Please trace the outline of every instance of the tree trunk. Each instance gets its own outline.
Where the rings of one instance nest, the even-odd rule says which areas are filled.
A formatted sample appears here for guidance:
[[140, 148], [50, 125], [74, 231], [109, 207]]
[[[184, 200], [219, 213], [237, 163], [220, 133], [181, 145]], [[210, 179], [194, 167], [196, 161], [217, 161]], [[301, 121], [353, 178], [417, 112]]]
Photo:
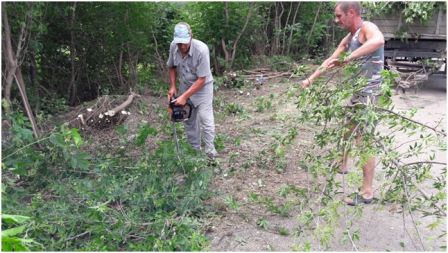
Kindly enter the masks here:
[[[16, 81], [24, 104], [25, 110], [30, 121], [32, 126], [34, 136], [39, 139], [39, 130], [35, 121], [35, 119], [28, 100], [24, 83], [20, 67], [18, 63], [18, 59], [22, 56], [19, 54], [14, 54], [12, 47], [11, 38], [11, 33], [9, 23], [7, 16], [6, 8], [2, 8], [3, 23], [4, 31], [4, 37], [6, 53], [5, 51], [6, 60], [7, 82], [12, 78]], [[22, 27], [20, 38], [26, 38], [26, 35], [23, 35], [26, 29], [25, 30], [26, 22]], [[17, 53], [21, 53], [22, 51], [21, 47], [19, 42]]]
[[244, 25], [242, 29], [235, 40], [233, 44], [232, 54], [230, 64], [230, 69], [232, 66], [235, 58], [237, 46], [240, 39], [242, 35], [245, 31], [247, 27], [247, 26], [252, 14], [252, 5], [253, 4], [249, 3], [249, 9], [247, 17], [246, 15], [246, 20]]
[[315, 25], [317, 21], [317, 19], [319, 15], [320, 10], [322, 6], [322, 2], [320, 3], [315, 16], [314, 21], [309, 34], [306, 45], [306, 52], [308, 51], [309, 47], [309, 43], [312, 36]]
[[[39, 98], [41, 97], [39, 87], [40, 86], [37, 80], [36, 79], [36, 72], [37, 66], [35, 58], [35, 54], [33, 49], [31, 49], [29, 53], [30, 58], [29, 69], [29, 73], [31, 85], [32, 89], [34, 89], [35, 93]], [[36, 114], [39, 114], [40, 108], [40, 99], [37, 99], [35, 104], [34, 106], [34, 110]]]
[[212, 57], [213, 61], [213, 65], [215, 66], [215, 72], [218, 74], [222, 74], [220, 66], [217, 59], [216, 49], [217, 48], [213, 46], [211, 52], [212, 50], [213, 59]]
[[156, 38], [154, 33], [152, 33], [153, 40], [155, 45], [155, 51], [157, 59], [157, 60], [159, 63], [159, 68], [161, 72], [161, 76], [168, 76], [168, 72], [166, 66], [166, 61], [159, 52], [158, 47], [158, 42]]
[[124, 78], [122, 74], [123, 55], [123, 50], [121, 46], [120, 48], [120, 52], [118, 62], [118, 67], [114, 62], [114, 66], [115, 68], [116, 74], [120, 87], [125, 87], [126, 84], [125, 83]]
[[70, 50], [71, 72], [71, 78], [69, 87], [70, 93], [70, 99], [69, 101], [70, 105], [75, 105], [77, 96], [76, 72], [76, 54], [75, 35], [75, 31], [74, 31], [76, 16], [76, 2], [74, 2], [72, 8], [72, 13], [70, 23]]
[[[4, 89], [4, 97], [8, 104], [11, 105], [11, 93], [12, 85], [17, 68], [21, 65], [21, 61], [23, 48], [26, 44], [25, 41], [27, 40], [28, 34], [26, 29], [27, 25], [31, 22], [31, 17], [30, 13], [27, 13], [25, 22], [23, 22], [21, 27], [21, 31], [19, 35], [16, 53], [14, 54], [12, 47], [11, 37], [11, 33], [9, 25], [9, 21], [7, 18], [6, 8], [4, 5], [4, 10], [3, 21], [5, 24], [5, 35], [10, 39], [3, 39], [3, 48], [5, 56], [5, 59], [7, 59], [6, 65], [9, 66], [6, 70], [7, 74], [6, 75]], [[9, 106], [6, 106], [7, 110], [10, 110]]]
[[[272, 55], [275, 55], [279, 53], [280, 42], [281, 26], [281, 20], [284, 10], [283, 3], [281, 2], [277, 3], [276, 1], [275, 6], [275, 14], [274, 23], [273, 38], [274, 36], [272, 47], [271, 46]], [[279, 14], [279, 9], [278, 4], [280, 4], [281, 9]]]
[[290, 4], [288, 13], [287, 18], [284, 25], [283, 30], [282, 40], [281, 47], [281, 52], [282, 56], [284, 54], [286, 45], [285, 46], [286, 40], [286, 28], [288, 24], [289, 20], [293, 7], [293, 2], [290, 3]]
[[[225, 62], [227, 66], [225, 66], [226, 69], [229, 68], [230, 54], [227, 49], [226, 38], [221, 38], [221, 44], [224, 55]], [[228, 29], [229, 17], [228, 1], [224, 3], [225, 22], [226, 27], [224, 28]]]
[[131, 50], [130, 44], [128, 41], [127, 44], [128, 60], [129, 76], [128, 81], [126, 86], [121, 88], [124, 91], [131, 89], [129, 88], [135, 87], [135, 86], [137, 82], [137, 77], [136, 66], [138, 58], [138, 56], [136, 56], [132, 55]]
[[[292, 42], [292, 38], [294, 31], [294, 29], [291, 29], [288, 40], [286, 54], [289, 55], [291, 47]], [[301, 2], [298, 2], [297, 8], [296, 8], [293, 19], [292, 24], [293, 25], [295, 25], [295, 22], [297, 14], [301, 4]]]

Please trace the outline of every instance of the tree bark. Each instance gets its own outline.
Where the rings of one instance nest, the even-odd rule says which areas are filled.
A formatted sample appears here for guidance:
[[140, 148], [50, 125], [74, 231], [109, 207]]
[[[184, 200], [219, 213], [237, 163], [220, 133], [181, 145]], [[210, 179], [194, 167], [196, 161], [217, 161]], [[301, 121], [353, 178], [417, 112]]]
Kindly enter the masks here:
[[120, 87], [125, 87], [125, 82], [122, 74], [123, 50], [122, 45], [120, 48], [120, 52], [118, 62], [118, 66], [114, 63], [116, 74]]

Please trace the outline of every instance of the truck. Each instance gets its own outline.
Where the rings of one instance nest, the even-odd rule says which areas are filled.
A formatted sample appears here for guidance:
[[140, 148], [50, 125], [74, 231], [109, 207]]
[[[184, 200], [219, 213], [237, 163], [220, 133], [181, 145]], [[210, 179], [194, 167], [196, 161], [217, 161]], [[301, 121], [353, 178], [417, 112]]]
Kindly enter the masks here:
[[431, 76], [434, 78], [446, 78], [446, 60], [447, 56], [446, 45], [447, 30], [446, 23], [446, 7], [444, 8], [434, 8], [431, 16], [424, 22], [419, 21], [407, 22], [401, 9], [385, 14], [376, 16], [370, 19], [374, 23], [379, 27], [383, 34], [385, 39], [385, 64], [386, 68], [398, 74], [398, 78], [396, 80], [397, 88], [401, 88], [404, 93], [406, 88], [417, 88]]

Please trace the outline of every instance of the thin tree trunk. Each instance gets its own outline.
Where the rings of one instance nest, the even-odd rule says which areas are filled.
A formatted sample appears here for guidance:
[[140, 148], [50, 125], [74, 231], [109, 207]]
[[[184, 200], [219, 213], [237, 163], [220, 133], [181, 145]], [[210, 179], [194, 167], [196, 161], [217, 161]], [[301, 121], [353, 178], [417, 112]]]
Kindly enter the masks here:
[[271, 49], [272, 53], [271, 54], [273, 55], [278, 54], [279, 51], [280, 41], [281, 19], [282, 16], [284, 11], [283, 3], [281, 2], [279, 3], [281, 8], [280, 14], [279, 11], [278, 3], [276, 2], [275, 6], [275, 10], [274, 29], [273, 33], [274, 37], [274, 40]]
[[[272, 4], [270, 4], [269, 7], [268, 14], [266, 18], [266, 21], [264, 29], [264, 36], [266, 44], [264, 45], [271, 45], [272, 41], [269, 40], [268, 31], [268, 30], [270, 23], [271, 15], [270, 15], [272, 7]], [[264, 51], [266, 55], [271, 55], [271, 51], [266, 51], [267, 47], [265, 46], [263, 50], [263, 53]]]
[[285, 22], [283, 29], [282, 41], [281, 46], [281, 54], [283, 55], [285, 50], [286, 44], [285, 46], [286, 36], [286, 28], [288, 24], [289, 20], [293, 7], [293, 2], [291, 2], [290, 5], [286, 21]]
[[158, 63], [159, 61], [159, 67], [161, 71], [162, 76], [168, 76], [168, 72], [166, 68], [166, 62], [164, 58], [163, 58], [159, 52], [158, 47], [158, 42], [156, 38], [154, 33], [152, 33], [153, 40], [155, 45], [155, 51], [157, 58]]
[[313, 33], [315, 25], [317, 21], [318, 15], [319, 17], [320, 10], [322, 6], [322, 2], [320, 3], [315, 16], [314, 21], [309, 34], [306, 45], [306, 51], [308, 51], [309, 47], [309, 43]]
[[242, 35], [245, 31], [247, 27], [247, 26], [252, 14], [252, 4], [249, 3], [249, 9], [247, 17], [246, 15], [246, 20], [244, 25], [242, 29], [235, 40], [233, 44], [232, 56], [231, 57], [230, 68], [232, 67], [235, 57], [236, 53], [237, 45]]
[[[289, 36], [287, 48], [286, 54], [289, 55], [291, 47], [292, 42], [292, 38], [294, 31], [294, 29], [291, 29]], [[297, 8], [296, 8], [293, 19], [292, 24], [293, 25], [295, 25], [295, 22], [297, 14], [301, 4], [301, 2], [298, 2]]]
[[273, 36], [272, 51], [272, 55], [276, 55], [277, 53], [276, 49], [277, 47], [277, 40], [278, 34], [277, 32], [279, 28], [278, 19], [279, 21], [278, 15], [279, 17], [279, 9], [277, 1], [275, 4], [275, 10], [274, 25]]
[[[31, 86], [34, 90], [36, 95], [40, 98], [41, 96], [39, 88], [40, 86], [37, 80], [36, 79], [36, 72], [37, 66], [35, 58], [35, 54], [33, 49], [31, 49], [30, 54], [29, 52], [30, 58], [29, 74], [30, 78]], [[39, 114], [40, 108], [40, 99], [37, 99], [35, 104], [34, 106], [34, 110], [36, 114]]]
[[276, 52], [277, 54], [280, 53], [280, 44], [281, 28], [281, 21], [284, 11], [284, 7], [283, 2], [279, 2], [281, 7], [281, 11], [278, 17], [278, 20], [277, 25], [278, 25], [276, 34], [275, 39], [276, 37]]
[[129, 69], [129, 80], [126, 87], [123, 87], [123, 91], [129, 90], [129, 88], [134, 87], [136, 87], [135, 86], [137, 82], [137, 76], [136, 69], [137, 55], [134, 60], [134, 56], [132, 56], [130, 44], [131, 43], [127, 42], [128, 61]]
[[70, 22], [70, 49], [71, 71], [71, 78], [69, 88], [70, 86], [70, 104], [73, 105], [76, 103], [77, 94], [76, 73], [76, 51], [75, 38], [75, 34], [74, 27], [75, 29], [76, 11], [76, 2], [74, 2], [73, 5], [72, 10], [72, 14]]
[[[4, 98], [7, 101], [8, 105], [11, 105], [11, 94], [12, 84], [14, 80], [14, 76], [18, 67], [21, 63], [22, 53], [25, 42], [27, 38], [27, 33], [26, 29], [27, 23], [31, 22], [31, 15], [27, 14], [26, 22], [22, 23], [21, 30], [18, 40], [17, 49], [15, 55], [12, 48], [11, 33], [9, 25], [9, 21], [7, 18], [6, 8], [7, 7], [3, 6], [4, 12], [3, 19], [5, 31], [5, 37], [10, 39], [3, 39], [3, 48], [5, 56], [7, 60], [6, 65], [9, 66], [6, 70], [7, 74], [5, 79]], [[9, 110], [9, 106], [6, 107], [8, 111]]]
[[[225, 38], [221, 38], [221, 45], [223, 50], [225, 61], [227, 64], [225, 65], [229, 65], [230, 58], [230, 54], [227, 49], [227, 45], [225, 40], [226, 40]], [[228, 3], [229, 2], [225, 2], [224, 4], [224, 8], [225, 18], [226, 29], [228, 29], [229, 16]], [[227, 68], [230, 66], [224, 66]]]
[[[8, 73], [7, 80], [8, 82], [12, 75], [13, 79], [14, 78], [17, 84], [24, 104], [25, 110], [30, 121], [32, 126], [34, 136], [39, 139], [39, 130], [35, 121], [35, 119], [28, 100], [22, 75], [20, 68], [18, 64], [18, 59], [21, 55], [14, 54], [13, 52], [11, 40], [11, 34], [8, 17], [7, 16], [6, 8], [2, 8], [3, 22], [3, 26], [5, 31], [4, 36], [5, 45], [6, 53], [5, 51], [7, 65], [6, 68]], [[18, 47], [17, 52], [21, 51], [21, 47]], [[22, 29], [22, 32], [25, 32], [25, 29]], [[22, 38], [22, 34], [21, 33], [20, 38]], [[24, 34], [23, 38], [26, 38]]]
[[120, 52], [119, 57], [118, 66], [114, 63], [116, 71], [116, 73], [120, 86], [121, 87], [125, 87], [125, 84], [124, 79], [122, 75], [122, 71], [123, 57], [123, 50], [121, 46], [120, 48]]
[[216, 73], [221, 74], [222, 74], [220, 66], [217, 60], [216, 47], [212, 47], [213, 63], [213, 64], [215, 67], [215, 69]]

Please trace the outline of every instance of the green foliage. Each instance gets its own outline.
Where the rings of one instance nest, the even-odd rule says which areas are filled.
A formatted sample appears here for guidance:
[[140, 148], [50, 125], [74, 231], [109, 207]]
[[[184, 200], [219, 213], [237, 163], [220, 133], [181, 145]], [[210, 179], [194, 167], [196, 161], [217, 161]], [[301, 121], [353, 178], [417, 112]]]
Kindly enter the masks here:
[[278, 55], [274, 55], [268, 59], [268, 64], [272, 66], [273, 70], [278, 71], [291, 71], [295, 66], [294, 60], [289, 56]]
[[234, 199], [233, 196], [227, 196], [224, 200], [224, 201], [228, 206], [230, 209], [237, 210], [240, 208], [239, 204], [238, 204], [237, 200]]
[[255, 111], [258, 112], [263, 112], [266, 110], [270, 110], [272, 107], [272, 99], [271, 97], [267, 98], [263, 96], [260, 96], [255, 99], [255, 107], [256, 107]]
[[[30, 176], [36, 176], [42, 173], [47, 173], [49, 164], [55, 163], [59, 163], [62, 168], [66, 167], [66, 163], [73, 169], [86, 170], [89, 166], [89, 161], [90, 157], [85, 153], [80, 150], [83, 141], [77, 129], [68, 129], [63, 125], [56, 131], [52, 132], [47, 136], [39, 140], [35, 140], [30, 129], [28, 120], [20, 113], [9, 116], [12, 123], [11, 142], [3, 147], [3, 155], [2, 162], [9, 172], [17, 175]], [[33, 145], [39, 142], [42, 148], [36, 149]]]
[[149, 123], [144, 123], [139, 127], [138, 132], [136, 139], [136, 143], [138, 146], [142, 146], [145, 142], [148, 136], [153, 136], [157, 135], [157, 130], [149, 126]]
[[[444, 149], [434, 140], [447, 137], [443, 132], [429, 128], [412, 120], [415, 110], [404, 112], [396, 113], [390, 99], [395, 75], [387, 71], [382, 71], [383, 82], [381, 88], [383, 94], [378, 104], [358, 104], [354, 106], [347, 106], [346, 101], [354, 94], [360, 91], [366, 84], [365, 78], [359, 76], [359, 66], [355, 64], [350, 64], [343, 69], [342, 76], [335, 85], [329, 84], [329, 80], [319, 80], [298, 95], [299, 121], [305, 124], [313, 124], [316, 129], [314, 133], [314, 140], [317, 146], [305, 152], [304, 159], [300, 162], [300, 166], [307, 171], [309, 176], [310, 192], [320, 192], [315, 197], [314, 205], [300, 214], [299, 219], [302, 228], [309, 229], [322, 246], [327, 247], [334, 233], [334, 228], [340, 216], [337, 209], [342, 203], [333, 197], [342, 190], [352, 188], [356, 188], [362, 183], [361, 169], [370, 157], [378, 157], [387, 179], [378, 188], [384, 201], [396, 203], [409, 208], [409, 212], [419, 211], [422, 215], [434, 217], [438, 219], [444, 216], [444, 212], [440, 212], [440, 207], [445, 207], [446, 195], [446, 182], [440, 182], [440, 176], [435, 176], [428, 171], [434, 172], [431, 158], [434, 159], [434, 149]], [[355, 166], [360, 169], [346, 175], [342, 185], [336, 179], [336, 171], [340, 169], [339, 161], [345, 152], [355, 159]], [[438, 185], [433, 189], [435, 198], [426, 198], [419, 190], [420, 186], [434, 184]], [[406, 142], [409, 147], [404, 151], [397, 148], [405, 144], [396, 143], [396, 133], [409, 136], [412, 141]], [[352, 208], [346, 215], [350, 217], [359, 217], [361, 208]], [[353, 240], [357, 240], [361, 236], [357, 231], [344, 234]], [[375, 125], [380, 122], [387, 130], [381, 132], [377, 130]], [[413, 161], [421, 160], [424, 155], [422, 164], [406, 163], [407, 158]], [[330, 80], [336, 75], [330, 73]], [[313, 228], [317, 219], [319, 225]]]
[[268, 229], [269, 225], [269, 222], [264, 218], [259, 218], [256, 223], [259, 227], [265, 230]]
[[225, 107], [225, 111], [228, 115], [243, 114], [245, 111], [243, 106], [237, 103], [231, 102], [232, 103], [228, 103]]
[[446, 8], [446, 3], [442, 2], [431, 2], [415, 1], [403, 2], [400, 1], [396, 2], [366, 2], [366, 7], [369, 11], [369, 15], [374, 16], [380, 16], [386, 14], [392, 14], [398, 12], [396, 11], [403, 13], [403, 18], [406, 23], [415, 23], [413, 22], [425, 23], [435, 14], [435, 10], [441, 8]]
[[43, 246], [32, 239], [27, 238], [28, 236], [23, 237], [27, 232], [27, 224], [30, 218], [30, 217], [20, 215], [16, 215], [2, 214], [2, 251], [29, 251], [33, 249], [43, 249]]
[[[208, 242], [199, 229], [200, 225], [193, 216], [203, 211], [201, 201], [208, 196], [207, 186], [212, 172], [206, 165], [205, 158], [199, 156], [185, 142], [181, 145], [184, 154], [183, 169], [176, 158], [174, 142], [165, 140], [152, 154], [144, 154], [139, 159], [104, 157], [97, 157], [98, 165], [92, 164], [92, 171], [87, 175], [74, 173], [63, 176], [57, 174], [47, 175], [40, 179], [49, 182], [37, 188], [29, 204], [21, 208], [25, 213], [33, 219], [32, 230], [28, 234], [45, 245], [48, 250], [83, 250], [90, 251], [127, 249], [132, 250], [147, 250], [174, 251], [178, 250], [199, 251], [207, 248]], [[17, 192], [13, 186], [5, 191], [8, 201], [2, 203], [5, 210], [14, 210], [20, 204], [20, 199], [33, 189], [23, 188]]]

